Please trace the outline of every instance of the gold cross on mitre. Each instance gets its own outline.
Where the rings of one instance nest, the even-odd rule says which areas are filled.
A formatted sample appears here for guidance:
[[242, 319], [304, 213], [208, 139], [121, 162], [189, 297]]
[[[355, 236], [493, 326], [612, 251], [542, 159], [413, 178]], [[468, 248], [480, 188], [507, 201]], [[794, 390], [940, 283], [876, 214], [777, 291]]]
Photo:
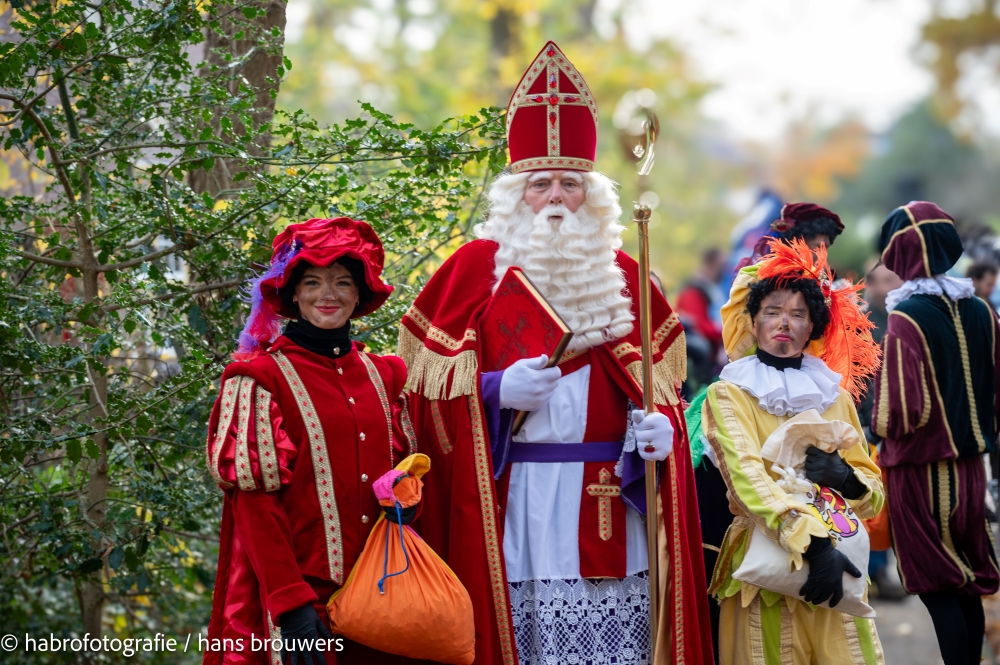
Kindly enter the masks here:
[[[523, 76], [512, 96], [507, 108], [506, 125], [510, 137], [514, 120], [519, 110], [535, 107], [545, 107], [546, 154], [532, 150], [531, 158], [515, 161], [512, 165], [512, 172], [517, 173], [525, 170], [543, 168], [564, 168], [589, 171], [594, 169], [592, 159], [581, 158], [572, 148], [566, 152], [561, 144], [561, 126], [564, 120], [561, 110], [566, 107], [583, 107], [589, 110], [590, 133], [594, 133], [598, 118], [596, 101], [582, 76], [564, 54], [553, 42], [549, 42], [537, 56]], [[570, 131], [575, 132], [572, 121], [568, 126]]]
[[606, 468], [602, 468], [598, 475], [599, 483], [587, 486], [586, 490], [589, 495], [598, 497], [598, 527], [600, 538], [606, 541], [612, 537], [612, 497], [620, 496], [621, 491], [619, 486], [611, 484], [613, 474]]

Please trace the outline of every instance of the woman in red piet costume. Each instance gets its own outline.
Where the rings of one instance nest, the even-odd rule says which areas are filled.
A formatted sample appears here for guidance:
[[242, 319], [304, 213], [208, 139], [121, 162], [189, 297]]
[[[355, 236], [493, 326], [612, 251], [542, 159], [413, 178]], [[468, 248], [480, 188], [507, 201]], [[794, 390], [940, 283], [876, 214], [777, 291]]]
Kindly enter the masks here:
[[225, 493], [217, 575], [204, 664], [278, 665], [283, 662], [318, 664], [399, 662], [403, 660], [345, 640], [330, 640], [324, 603], [345, 582], [381, 509], [370, 484], [393, 467], [414, 445], [401, 395], [407, 374], [400, 358], [368, 354], [361, 343], [350, 340], [350, 320], [376, 311], [393, 290], [380, 279], [385, 256], [380, 240], [367, 223], [346, 218], [312, 220], [290, 226], [274, 239], [270, 269], [251, 283], [252, 309], [232, 363], [226, 368], [208, 427], [207, 458], [210, 474]]

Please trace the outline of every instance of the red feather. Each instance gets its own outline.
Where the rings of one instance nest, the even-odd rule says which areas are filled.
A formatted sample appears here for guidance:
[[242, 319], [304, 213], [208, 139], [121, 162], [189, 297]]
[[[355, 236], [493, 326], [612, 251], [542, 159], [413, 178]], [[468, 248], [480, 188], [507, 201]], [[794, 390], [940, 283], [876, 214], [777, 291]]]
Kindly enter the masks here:
[[864, 287], [863, 282], [853, 285], [849, 283], [837, 290], [833, 289], [825, 244], [812, 251], [801, 238], [790, 241], [774, 240], [769, 243], [770, 253], [761, 260], [757, 274], [760, 279], [776, 279], [779, 285], [803, 278], [816, 280], [825, 295], [830, 312], [830, 322], [824, 332], [824, 348], [821, 358], [831, 369], [841, 375], [841, 387], [848, 391], [857, 402], [866, 393], [866, 380], [876, 374], [881, 364], [881, 348], [873, 339], [871, 332], [875, 325], [862, 308], [865, 304], [858, 294]]

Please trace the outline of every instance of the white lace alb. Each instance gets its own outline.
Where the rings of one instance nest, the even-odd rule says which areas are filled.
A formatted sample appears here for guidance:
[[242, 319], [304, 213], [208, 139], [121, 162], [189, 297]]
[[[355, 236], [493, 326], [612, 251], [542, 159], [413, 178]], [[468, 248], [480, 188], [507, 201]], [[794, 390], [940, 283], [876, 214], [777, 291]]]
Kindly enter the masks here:
[[954, 278], [943, 274], [932, 277], [920, 278], [906, 281], [898, 288], [888, 293], [885, 300], [886, 311], [892, 312], [899, 304], [912, 296], [921, 294], [938, 296], [946, 295], [952, 300], [958, 300], [970, 297], [976, 293], [971, 278]]
[[643, 572], [620, 579], [531, 580], [509, 584], [514, 630], [520, 665], [644, 665], [648, 662], [650, 637], [648, 573]]
[[838, 399], [841, 376], [827, 367], [819, 358], [807, 354], [802, 357], [801, 369], [791, 369], [779, 370], [761, 362], [756, 355], [740, 359], [727, 365], [720, 374], [721, 379], [734, 384], [758, 399], [759, 406], [767, 412], [780, 417], [815, 409], [822, 414]]

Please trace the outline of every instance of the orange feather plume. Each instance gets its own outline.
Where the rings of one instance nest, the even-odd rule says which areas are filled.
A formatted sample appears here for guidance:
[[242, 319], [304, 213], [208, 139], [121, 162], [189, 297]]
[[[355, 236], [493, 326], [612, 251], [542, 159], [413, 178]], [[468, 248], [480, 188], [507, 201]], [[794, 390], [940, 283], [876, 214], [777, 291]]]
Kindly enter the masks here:
[[841, 387], [848, 391], [857, 402], [866, 392], [866, 380], [876, 374], [881, 364], [881, 348], [873, 339], [871, 332], [875, 325], [862, 308], [865, 303], [858, 294], [864, 287], [863, 281], [853, 285], [843, 280], [847, 284], [834, 291], [825, 245], [811, 251], [801, 238], [789, 241], [775, 240], [769, 243], [770, 253], [760, 261], [757, 274], [759, 279], [776, 279], [779, 285], [800, 279], [812, 279], [818, 283], [830, 310], [830, 322], [824, 332], [824, 348], [820, 357], [829, 368], [841, 375]]

